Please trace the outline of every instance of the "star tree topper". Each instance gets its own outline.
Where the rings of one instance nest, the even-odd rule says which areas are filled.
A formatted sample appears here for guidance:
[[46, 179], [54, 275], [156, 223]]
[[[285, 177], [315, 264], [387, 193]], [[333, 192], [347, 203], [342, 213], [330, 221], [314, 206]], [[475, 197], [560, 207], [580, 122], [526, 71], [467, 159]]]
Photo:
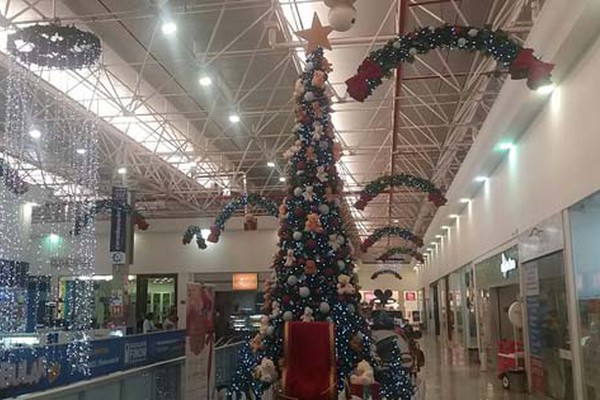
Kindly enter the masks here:
[[307, 53], [312, 53], [316, 48], [321, 47], [330, 50], [332, 49], [331, 44], [327, 36], [334, 30], [329, 26], [322, 26], [321, 22], [316, 12], [313, 17], [312, 25], [310, 29], [300, 31], [296, 32], [297, 36], [306, 40], [307, 41], [306, 50]]

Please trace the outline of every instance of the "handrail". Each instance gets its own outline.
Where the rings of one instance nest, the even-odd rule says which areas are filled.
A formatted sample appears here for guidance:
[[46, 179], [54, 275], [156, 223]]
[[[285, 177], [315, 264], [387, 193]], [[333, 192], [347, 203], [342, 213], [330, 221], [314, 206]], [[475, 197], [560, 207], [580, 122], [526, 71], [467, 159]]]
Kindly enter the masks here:
[[146, 370], [173, 363], [179, 363], [185, 361], [186, 356], [180, 357], [155, 363], [153, 364], [117, 372], [111, 373], [107, 375], [87, 380], [76, 382], [68, 385], [50, 389], [43, 391], [17, 396], [16, 399], [25, 400], [43, 399], [47, 396], [54, 396], [57, 394], [64, 394], [66, 395], [81, 391], [81, 390], [91, 388], [110, 381], [126, 377], [140, 372]]

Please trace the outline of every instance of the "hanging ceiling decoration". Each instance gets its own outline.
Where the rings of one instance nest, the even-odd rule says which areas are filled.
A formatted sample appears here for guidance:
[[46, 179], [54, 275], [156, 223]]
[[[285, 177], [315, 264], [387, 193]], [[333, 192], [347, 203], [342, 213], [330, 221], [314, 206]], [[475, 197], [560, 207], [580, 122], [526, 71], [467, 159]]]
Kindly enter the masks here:
[[414, 234], [410, 231], [406, 229], [394, 226], [387, 226], [380, 228], [376, 229], [372, 234], [361, 243], [361, 250], [365, 252], [378, 241], [385, 236], [397, 236], [405, 240], [409, 241], [413, 243], [418, 247], [423, 247], [423, 240], [418, 236]]
[[56, 22], [50, 24], [29, 26], [9, 35], [7, 41], [8, 50], [16, 59], [27, 65], [34, 64], [38, 66], [67, 70], [73, 70], [91, 67], [97, 63], [102, 53], [101, 40], [93, 33], [80, 30], [74, 26], [62, 26]]

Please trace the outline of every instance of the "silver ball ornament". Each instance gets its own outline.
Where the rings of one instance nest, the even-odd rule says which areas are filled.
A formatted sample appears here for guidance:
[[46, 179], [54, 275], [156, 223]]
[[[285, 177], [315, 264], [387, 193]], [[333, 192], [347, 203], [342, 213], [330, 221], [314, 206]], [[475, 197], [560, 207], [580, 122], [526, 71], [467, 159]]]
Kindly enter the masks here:
[[298, 231], [295, 231], [293, 234], [293, 239], [297, 241], [301, 240], [302, 238], [302, 232]]
[[325, 314], [329, 313], [330, 309], [330, 305], [329, 304], [325, 302], [321, 302], [319, 307], [319, 311], [324, 314]]
[[309, 296], [310, 294], [310, 289], [307, 287], [301, 287], [299, 290], [299, 295], [303, 298], [305, 298]]
[[334, 31], [344, 32], [349, 30], [353, 27], [356, 20], [356, 10], [353, 6], [346, 4], [339, 4], [334, 7], [330, 9], [328, 16], [329, 24]]
[[293, 286], [297, 284], [298, 282], [298, 278], [294, 275], [290, 275], [287, 279], [287, 284], [291, 286]]
[[293, 317], [293, 315], [291, 311], [285, 311], [283, 315], [283, 320], [286, 321], [292, 321]]

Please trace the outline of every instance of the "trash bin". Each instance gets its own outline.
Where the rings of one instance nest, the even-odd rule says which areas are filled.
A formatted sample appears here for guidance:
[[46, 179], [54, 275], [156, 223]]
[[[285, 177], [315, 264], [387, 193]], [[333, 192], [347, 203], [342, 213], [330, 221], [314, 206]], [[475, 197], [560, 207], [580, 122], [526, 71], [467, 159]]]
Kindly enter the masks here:
[[[526, 375], [524, 370], [508, 370], [502, 380], [503, 386], [504, 388], [516, 393], [523, 393], [527, 391], [527, 382]], [[505, 378], [508, 379], [508, 387], [505, 383]]]

